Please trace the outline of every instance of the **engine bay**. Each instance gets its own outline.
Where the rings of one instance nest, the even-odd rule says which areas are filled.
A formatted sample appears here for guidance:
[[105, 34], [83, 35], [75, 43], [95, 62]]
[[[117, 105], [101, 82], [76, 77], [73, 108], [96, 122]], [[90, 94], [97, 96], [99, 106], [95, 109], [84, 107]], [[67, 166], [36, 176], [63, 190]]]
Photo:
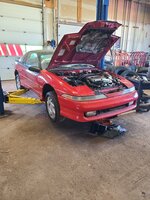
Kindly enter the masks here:
[[86, 85], [93, 90], [101, 90], [109, 88], [115, 88], [122, 89], [126, 87], [120, 82], [119, 78], [115, 77], [114, 77], [109, 73], [105, 71], [102, 71], [94, 69], [95, 70], [87, 70], [69, 71], [59, 71], [55, 72], [56, 75], [60, 77], [65, 81], [72, 86], [77, 86]]

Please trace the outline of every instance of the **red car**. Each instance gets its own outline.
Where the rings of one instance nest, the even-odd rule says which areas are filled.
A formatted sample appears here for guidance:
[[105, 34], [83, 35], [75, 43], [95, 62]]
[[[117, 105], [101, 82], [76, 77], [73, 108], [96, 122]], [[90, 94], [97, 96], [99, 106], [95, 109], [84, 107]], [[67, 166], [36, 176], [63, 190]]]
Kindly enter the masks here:
[[32, 51], [25, 54], [16, 64], [15, 75], [17, 88], [25, 87], [35, 92], [40, 98], [40, 99], [45, 101], [48, 114], [51, 120], [55, 122], [59, 120], [61, 116], [80, 122], [88, 122], [113, 117], [125, 112], [132, 110], [136, 107], [136, 101], [138, 96], [132, 83], [124, 78], [109, 72], [105, 71], [99, 69], [100, 61], [101, 59], [118, 39], [118, 37], [111, 35], [120, 25], [119, 23], [107, 21], [94, 21], [84, 25], [82, 29], [77, 33], [65, 35], [62, 39], [53, 55], [49, 52], [45, 51]]

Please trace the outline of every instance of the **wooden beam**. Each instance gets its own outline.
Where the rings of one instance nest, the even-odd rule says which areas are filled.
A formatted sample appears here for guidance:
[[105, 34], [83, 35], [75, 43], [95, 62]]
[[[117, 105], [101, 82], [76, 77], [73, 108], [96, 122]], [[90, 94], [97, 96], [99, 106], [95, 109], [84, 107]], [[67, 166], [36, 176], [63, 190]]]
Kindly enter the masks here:
[[25, 6], [37, 8], [42, 8], [42, 5], [32, 4], [34, 3], [29, 3], [24, 1], [14, 0], [0, 0], [0, 2], [8, 3], [20, 5]]
[[53, 9], [54, 7], [56, 10], [57, 2], [56, 0], [55, 0], [46, 0], [44, 1], [45, 7]]
[[82, 20], [82, 0], [77, 0], [77, 22], [81, 22]]
[[58, 0], [53, 0], [54, 2], [54, 9], [57, 9], [58, 7]]

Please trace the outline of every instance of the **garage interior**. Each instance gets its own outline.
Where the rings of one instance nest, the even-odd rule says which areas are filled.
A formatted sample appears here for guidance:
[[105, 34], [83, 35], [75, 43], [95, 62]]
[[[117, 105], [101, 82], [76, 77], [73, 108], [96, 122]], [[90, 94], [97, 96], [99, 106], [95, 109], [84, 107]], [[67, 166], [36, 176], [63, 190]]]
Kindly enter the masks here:
[[[4, 104], [5, 114], [0, 116], [0, 200], [25, 200], [29, 199], [36, 200], [68, 200], [72, 199], [77, 200], [142, 200], [150, 200], [150, 113], [150, 112], [137, 112], [134, 110], [124, 114], [114, 119], [115, 122], [120, 124], [128, 130], [124, 135], [110, 139], [104, 137], [89, 135], [89, 129], [90, 123], [80, 123], [67, 119], [57, 124], [51, 123], [46, 113], [45, 105], [20, 105], [8, 103]], [[0, 0], [0, 75], [2, 82], [2, 87], [3, 91], [16, 91], [14, 71], [15, 69], [15, 60], [20, 57], [28, 51], [46, 49], [53, 53], [64, 35], [70, 33], [78, 32], [86, 22], [107, 18], [112, 21], [117, 21], [123, 25], [114, 33], [121, 38], [116, 42], [112, 48], [112, 53], [108, 52], [105, 58], [113, 56], [113, 64], [117, 67], [123, 66], [128, 67], [130, 61], [128, 59], [132, 57], [133, 64], [141, 69], [150, 64], [150, 0], [69, 0], [35, 0], [31, 1], [27, 0]], [[31, 90], [26, 93], [27, 97], [37, 97]], [[150, 95], [150, 88], [145, 92]], [[103, 3], [105, 8], [102, 13]]]

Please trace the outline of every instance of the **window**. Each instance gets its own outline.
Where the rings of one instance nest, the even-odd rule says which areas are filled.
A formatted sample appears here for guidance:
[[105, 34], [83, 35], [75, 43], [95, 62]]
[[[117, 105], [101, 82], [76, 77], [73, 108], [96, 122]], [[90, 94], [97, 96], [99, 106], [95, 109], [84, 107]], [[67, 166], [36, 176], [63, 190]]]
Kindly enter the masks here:
[[39, 62], [38, 57], [36, 53], [33, 53], [29, 54], [29, 55], [26, 61], [26, 65], [29, 67], [33, 66], [31, 67], [35, 67], [39, 68]]
[[27, 53], [19, 59], [19, 63], [20, 62], [24, 64], [25, 63], [28, 56], [28, 53]]
[[41, 54], [40, 57], [41, 67], [42, 69], [46, 69], [47, 68], [49, 64], [53, 54], [51, 53], [46, 54], [45, 52], [45, 54]]

